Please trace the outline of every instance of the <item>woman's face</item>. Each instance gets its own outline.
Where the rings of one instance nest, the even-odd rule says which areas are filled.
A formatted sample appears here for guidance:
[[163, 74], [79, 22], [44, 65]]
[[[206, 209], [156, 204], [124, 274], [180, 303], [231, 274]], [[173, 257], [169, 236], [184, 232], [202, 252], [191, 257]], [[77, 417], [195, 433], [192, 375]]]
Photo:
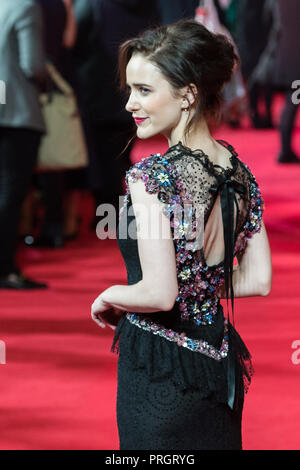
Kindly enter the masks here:
[[157, 67], [140, 54], [134, 54], [130, 60], [127, 66], [126, 72], [127, 84], [130, 94], [128, 101], [126, 105], [126, 110], [131, 113], [137, 126], [137, 136], [142, 139], [148, 138], [158, 134], [163, 134], [166, 138], [170, 139], [172, 135], [183, 119], [183, 109], [184, 101], [182, 97], [175, 98], [171, 86]]

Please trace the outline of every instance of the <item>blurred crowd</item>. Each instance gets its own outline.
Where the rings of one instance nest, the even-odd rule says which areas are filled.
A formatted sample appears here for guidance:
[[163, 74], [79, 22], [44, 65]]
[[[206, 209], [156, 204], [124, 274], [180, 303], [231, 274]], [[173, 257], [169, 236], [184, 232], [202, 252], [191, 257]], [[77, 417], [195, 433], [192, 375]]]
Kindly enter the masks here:
[[[231, 82], [224, 88], [224, 101], [221, 122], [236, 128], [244, 126], [245, 120], [256, 129], [269, 129], [274, 127], [272, 104], [277, 93], [285, 96], [278, 129], [281, 145], [280, 152], [275, 158], [278, 163], [300, 163], [292, 148], [292, 136], [298, 106], [293, 85], [300, 76], [300, 61], [296, 49], [300, 16], [297, 0], [153, 0], [39, 0], [0, 0], [0, 80], [6, 85], [6, 102], [0, 106], [0, 288], [28, 289], [48, 287], [44, 283], [28, 278], [16, 264], [15, 254], [18, 241], [31, 246], [59, 248], [78, 236], [81, 222], [80, 198], [83, 191], [90, 191], [96, 209], [102, 203], [113, 204], [118, 212], [119, 196], [124, 194], [123, 178], [130, 165], [130, 154], [134, 140], [134, 128], [131, 116], [124, 110], [126, 98], [118, 88], [117, 75], [118, 47], [126, 39], [137, 35], [148, 27], [172, 23], [186, 17], [194, 17], [215, 32], [227, 34], [234, 43], [240, 59]], [[72, 89], [75, 96], [87, 150], [88, 164], [80, 168], [65, 168], [37, 170], [41, 142], [48, 133], [41, 104], [41, 94], [50, 90], [62, 93], [52, 81], [47, 68], [49, 62]], [[98, 219], [95, 215], [90, 222], [90, 230], [95, 230]]]

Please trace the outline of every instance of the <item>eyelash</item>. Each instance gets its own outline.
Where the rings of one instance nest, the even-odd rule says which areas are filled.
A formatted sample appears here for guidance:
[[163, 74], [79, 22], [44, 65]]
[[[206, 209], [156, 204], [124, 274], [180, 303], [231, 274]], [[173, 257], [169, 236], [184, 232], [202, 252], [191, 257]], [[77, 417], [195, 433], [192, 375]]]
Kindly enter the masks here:
[[147, 94], [151, 91], [150, 90], [144, 87], [140, 87], [140, 91], [142, 94], [143, 95]]
[[[148, 94], [149, 92], [150, 94], [150, 90], [144, 87], [139, 87], [139, 89], [140, 93], [144, 96]], [[130, 87], [127, 87], [126, 90], [126, 94], [129, 98], [129, 96], [131, 92], [131, 91]]]

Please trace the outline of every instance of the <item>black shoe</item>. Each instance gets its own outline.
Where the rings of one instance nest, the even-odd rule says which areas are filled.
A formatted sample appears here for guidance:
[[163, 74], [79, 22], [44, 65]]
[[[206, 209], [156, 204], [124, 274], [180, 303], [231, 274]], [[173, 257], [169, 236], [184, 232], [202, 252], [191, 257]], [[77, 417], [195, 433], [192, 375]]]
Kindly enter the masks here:
[[45, 236], [41, 236], [34, 238], [35, 237], [30, 238], [30, 242], [27, 243], [27, 245], [32, 247], [51, 248], [62, 248], [64, 245], [64, 238], [61, 236], [51, 236], [53, 237]]
[[268, 129], [274, 129], [275, 127], [271, 118], [267, 118], [265, 122], [265, 128]]
[[277, 160], [278, 163], [300, 163], [300, 158], [297, 157], [295, 153], [291, 152], [290, 153], [284, 154], [281, 152]]
[[47, 284], [38, 282], [28, 278], [23, 274], [12, 274], [14, 275], [9, 275], [3, 278], [0, 278], [0, 289], [13, 289], [20, 290], [39, 289], [48, 288]]

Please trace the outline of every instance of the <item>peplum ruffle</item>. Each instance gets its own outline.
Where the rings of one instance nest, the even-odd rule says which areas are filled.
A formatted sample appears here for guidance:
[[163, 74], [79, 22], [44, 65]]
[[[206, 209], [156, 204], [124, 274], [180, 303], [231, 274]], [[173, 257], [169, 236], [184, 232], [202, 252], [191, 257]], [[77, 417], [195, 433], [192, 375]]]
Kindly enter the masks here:
[[[146, 369], [150, 382], [158, 382], [169, 379], [183, 392], [187, 390], [194, 390], [198, 392], [200, 398], [210, 397], [218, 403], [228, 403], [228, 386], [227, 382], [229, 361], [229, 356], [225, 357], [218, 361], [201, 353], [192, 351], [184, 347], [141, 328], [131, 323], [124, 314], [116, 329], [112, 348], [112, 352], [129, 355], [131, 363], [135, 369]], [[233, 326], [229, 322], [228, 327], [229, 342], [234, 363], [236, 391], [236, 406], [240, 403], [250, 384], [253, 373], [253, 368], [250, 354], [243, 341]], [[217, 328], [201, 327], [201, 336], [210, 344], [216, 347], [220, 347], [220, 334], [216, 334]]]

